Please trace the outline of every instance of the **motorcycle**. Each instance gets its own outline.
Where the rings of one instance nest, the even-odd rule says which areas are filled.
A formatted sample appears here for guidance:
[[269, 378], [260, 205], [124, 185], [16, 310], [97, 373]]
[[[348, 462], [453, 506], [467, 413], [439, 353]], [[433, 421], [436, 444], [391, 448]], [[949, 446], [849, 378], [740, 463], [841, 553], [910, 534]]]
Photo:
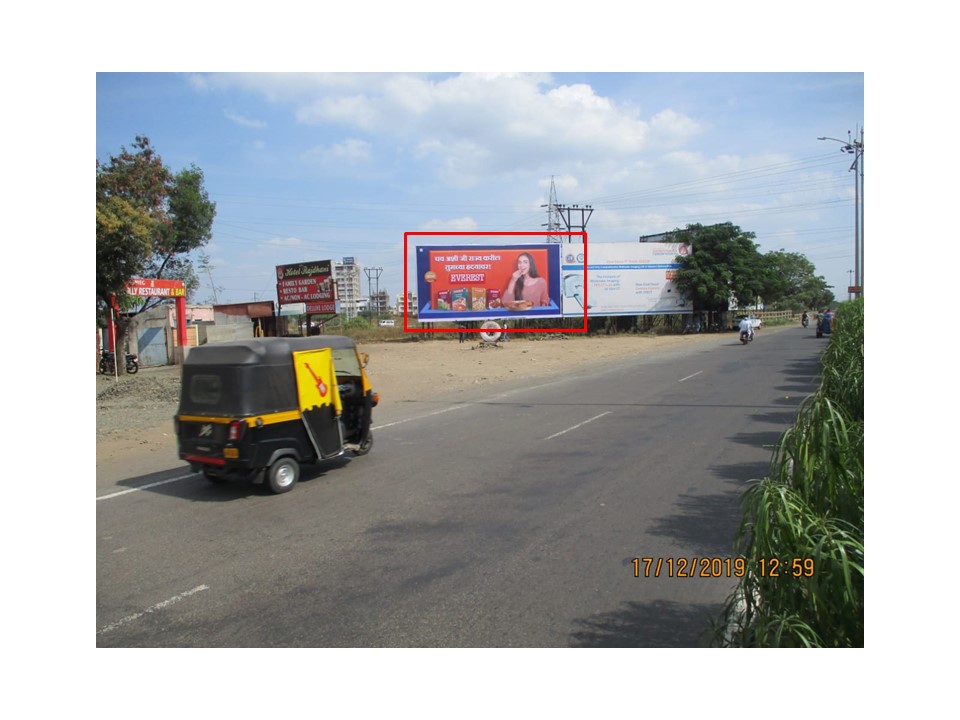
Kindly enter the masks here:
[[740, 339], [741, 343], [745, 345], [749, 342], [752, 342], [753, 338], [753, 333], [745, 330], [740, 330]]
[[[110, 375], [115, 374], [115, 360], [114, 353], [109, 351], [104, 351], [101, 356], [99, 370], [101, 374]], [[126, 372], [129, 374], [135, 374], [139, 369], [139, 360], [138, 355], [131, 353], [125, 353], [126, 365]]]
[[803, 328], [807, 328], [809, 324], [809, 318], [808, 316], [805, 312], [804, 314], [801, 321]]

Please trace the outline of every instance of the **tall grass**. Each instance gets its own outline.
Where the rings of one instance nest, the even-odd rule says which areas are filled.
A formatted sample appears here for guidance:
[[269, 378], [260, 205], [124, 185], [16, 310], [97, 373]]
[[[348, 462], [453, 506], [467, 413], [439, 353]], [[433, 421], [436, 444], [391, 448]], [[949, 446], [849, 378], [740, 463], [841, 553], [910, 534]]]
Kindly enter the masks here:
[[[794, 425], [783, 433], [772, 460], [769, 476], [750, 484], [743, 497], [743, 515], [736, 540], [738, 553], [745, 559], [746, 573], [724, 605], [715, 635], [716, 645], [746, 647], [862, 647], [864, 638], [864, 405], [863, 300], [842, 305], [837, 314], [835, 330], [823, 355], [819, 390], [802, 404]], [[778, 578], [770, 575], [773, 560], [780, 560]], [[797, 577], [791, 562], [799, 560]]]

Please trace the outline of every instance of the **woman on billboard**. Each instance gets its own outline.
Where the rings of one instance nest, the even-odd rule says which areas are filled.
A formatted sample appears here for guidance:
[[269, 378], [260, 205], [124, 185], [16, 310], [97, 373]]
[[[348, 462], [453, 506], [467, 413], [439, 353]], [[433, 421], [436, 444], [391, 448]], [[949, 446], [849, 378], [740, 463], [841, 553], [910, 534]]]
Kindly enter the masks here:
[[545, 306], [550, 304], [547, 281], [539, 275], [533, 257], [528, 253], [524, 252], [519, 255], [517, 262], [517, 269], [512, 273], [504, 294], [505, 303], [516, 302], [529, 303], [533, 306]]

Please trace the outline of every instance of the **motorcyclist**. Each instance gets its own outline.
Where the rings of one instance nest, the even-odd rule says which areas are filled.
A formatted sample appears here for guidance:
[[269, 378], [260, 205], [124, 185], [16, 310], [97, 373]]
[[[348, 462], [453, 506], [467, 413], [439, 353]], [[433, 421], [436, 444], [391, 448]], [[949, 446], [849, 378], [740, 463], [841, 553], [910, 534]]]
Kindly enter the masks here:
[[752, 324], [749, 318], [745, 317], [741, 320], [739, 327], [741, 337], [746, 333], [751, 341], [754, 334]]
[[805, 310], [802, 315], [802, 323], [803, 327], [807, 327], [809, 322], [809, 319], [808, 314]]

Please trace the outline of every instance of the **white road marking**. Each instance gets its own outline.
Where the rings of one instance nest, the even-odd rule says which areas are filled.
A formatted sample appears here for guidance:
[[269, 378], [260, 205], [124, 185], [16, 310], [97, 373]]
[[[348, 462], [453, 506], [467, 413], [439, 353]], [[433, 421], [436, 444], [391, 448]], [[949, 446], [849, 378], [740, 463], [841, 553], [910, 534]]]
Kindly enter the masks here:
[[420, 420], [426, 418], [431, 417], [467, 407], [467, 404], [458, 404], [423, 415], [376, 426], [371, 426], [370, 430], [377, 430], [402, 424], [416, 420]]
[[195, 472], [191, 474], [163, 480], [132, 488], [127, 489], [102, 496], [97, 497], [96, 500], [98, 501], [115, 498], [126, 494], [143, 490], [191, 478], [195, 476]]
[[574, 430], [579, 428], [591, 422], [611, 413], [613, 411], [607, 411], [564, 430], [547, 437], [545, 440], [552, 439]]
[[[376, 426], [371, 426], [370, 430], [378, 430], [420, 420], [475, 405], [478, 401], [474, 400], [467, 400], [450, 406], [424, 415], [420, 415]], [[503, 399], [515, 394], [543, 388], [566, 381], [564, 379], [551, 381], [537, 385], [527, 387], [523, 387], [499, 393], [487, 399], [487, 402]]]
[[[379, 430], [442, 414], [472, 406], [476, 401], [466, 401], [424, 415], [420, 415], [377, 426], [371, 426], [371, 430]], [[195, 477], [195, 473], [189, 474], [119, 491], [102, 496], [97, 497], [96, 501], [111, 499], [135, 492]], [[563, 380], [556, 380], [534, 386], [508, 391], [495, 395], [491, 399], [502, 399], [514, 394], [524, 391], [534, 390], [561, 382]]]
[[201, 585], [196, 587], [146, 609], [142, 612], [133, 614], [100, 629], [96, 634], [101, 634], [109, 632], [117, 628], [135, 621], [145, 615], [170, 606], [177, 602], [198, 592], [210, 589], [208, 585]]
[[704, 371], [699, 371], [679, 380], [678, 382], [683, 382], [700, 374]]

